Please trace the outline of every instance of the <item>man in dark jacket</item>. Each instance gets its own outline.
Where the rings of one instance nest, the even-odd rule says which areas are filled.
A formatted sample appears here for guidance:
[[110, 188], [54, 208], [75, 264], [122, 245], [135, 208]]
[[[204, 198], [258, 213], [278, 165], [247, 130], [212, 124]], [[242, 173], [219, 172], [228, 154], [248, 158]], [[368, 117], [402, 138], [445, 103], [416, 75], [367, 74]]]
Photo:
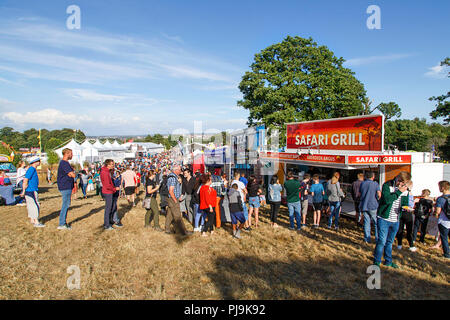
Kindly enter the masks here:
[[362, 173], [358, 173], [357, 178], [357, 180], [352, 183], [352, 197], [354, 202], [354, 206], [356, 214], [356, 221], [357, 225], [362, 225], [361, 218], [361, 212], [359, 208], [360, 202], [361, 193], [360, 192], [360, 187], [362, 183], [364, 180], [364, 174]]

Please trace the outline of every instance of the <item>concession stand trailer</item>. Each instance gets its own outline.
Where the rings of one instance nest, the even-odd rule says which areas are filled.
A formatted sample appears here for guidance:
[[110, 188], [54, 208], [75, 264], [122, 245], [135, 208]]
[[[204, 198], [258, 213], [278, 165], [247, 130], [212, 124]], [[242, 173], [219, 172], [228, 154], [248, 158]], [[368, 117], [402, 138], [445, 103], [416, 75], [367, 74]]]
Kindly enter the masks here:
[[282, 184], [288, 172], [292, 171], [297, 179], [302, 179], [305, 173], [318, 174], [322, 182], [330, 179], [334, 172], [338, 171], [341, 175], [340, 184], [347, 197], [342, 204], [342, 214], [355, 216], [354, 204], [351, 194], [351, 185], [357, 178], [358, 173], [369, 171], [375, 172], [375, 179], [381, 186], [384, 182], [394, 178], [400, 171], [406, 171], [411, 173], [414, 185], [412, 190], [413, 196], [419, 196], [422, 189], [430, 189], [433, 197], [439, 195], [437, 184], [442, 179], [448, 167], [442, 163], [432, 163], [432, 154], [421, 152], [399, 152], [395, 146], [389, 146], [389, 150], [384, 150], [384, 115], [378, 115], [360, 116], [294, 123], [287, 123], [287, 140], [285, 152], [260, 152], [259, 159], [266, 174], [276, 174]]

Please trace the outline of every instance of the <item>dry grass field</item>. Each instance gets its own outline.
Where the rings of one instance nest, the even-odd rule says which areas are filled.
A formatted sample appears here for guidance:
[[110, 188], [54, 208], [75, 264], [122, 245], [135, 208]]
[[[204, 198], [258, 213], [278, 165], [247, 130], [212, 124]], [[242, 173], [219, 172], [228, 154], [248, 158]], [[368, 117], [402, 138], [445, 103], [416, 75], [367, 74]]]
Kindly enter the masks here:
[[[243, 240], [233, 239], [230, 234], [230, 225], [226, 225], [210, 237], [203, 238], [197, 234], [186, 239], [143, 228], [145, 211], [140, 205], [130, 210], [124, 198], [119, 201], [124, 227], [113, 231], [102, 231], [104, 202], [92, 194], [85, 200], [74, 200], [67, 219], [73, 229], [69, 231], [56, 230], [61, 200], [56, 187], [42, 184], [40, 194], [42, 219], [47, 227], [40, 229], [33, 228], [28, 221], [26, 207], [0, 207], [0, 299], [369, 299], [450, 299], [450, 264], [442, 258], [442, 252], [426, 249], [435, 242], [429, 237], [425, 246], [418, 244], [419, 251], [394, 250], [394, 261], [401, 266], [399, 270], [382, 268], [381, 290], [369, 290], [366, 285], [367, 277], [366, 270], [372, 261], [373, 245], [362, 245], [362, 230], [356, 228], [352, 220], [342, 219], [340, 233], [322, 228], [318, 230], [306, 229], [299, 234], [287, 229], [288, 219], [286, 209], [282, 207], [279, 229], [269, 227], [267, 213], [263, 210], [260, 228], [249, 233], [243, 233]], [[68, 277], [67, 268], [72, 265], [79, 266], [81, 273], [81, 289], [69, 290], [66, 285]], [[163, 226], [164, 216], [159, 223]]]

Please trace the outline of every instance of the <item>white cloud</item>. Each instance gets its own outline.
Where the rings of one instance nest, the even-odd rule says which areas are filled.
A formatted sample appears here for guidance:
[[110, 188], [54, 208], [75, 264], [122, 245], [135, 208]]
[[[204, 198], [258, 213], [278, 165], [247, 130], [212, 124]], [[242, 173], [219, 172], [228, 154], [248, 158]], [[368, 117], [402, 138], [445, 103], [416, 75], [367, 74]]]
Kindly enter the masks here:
[[19, 125], [34, 124], [54, 125], [55, 124], [62, 126], [78, 124], [82, 123], [84, 121], [91, 121], [92, 118], [82, 115], [78, 115], [70, 113], [64, 113], [58, 110], [54, 109], [44, 109], [39, 111], [22, 113], [14, 112], [7, 112], [2, 115], [2, 119], [6, 120]]
[[[240, 68], [204, 53], [200, 53], [184, 49], [182, 39], [175, 36], [162, 35], [170, 42], [159, 39], [145, 40], [117, 34], [109, 34], [89, 28], [84, 28], [82, 33], [70, 32], [55, 25], [37, 19], [35, 23], [31, 21], [7, 23], [8, 21], [0, 23], [0, 35], [2, 42], [0, 49], [0, 60], [14, 62], [14, 67], [2, 64], [6, 67], [10, 67], [11, 72], [17, 71], [23, 76], [53, 80], [69, 81], [77, 83], [96, 83], [112, 80], [165, 78], [169, 77], [231, 82], [233, 77], [229, 74], [241, 74]], [[17, 62], [27, 64], [27, 68], [17, 69]], [[16, 44], [21, 43], [21, 48]], [[77, 52], [76, 58], [73, 52]]]
[[441, 64], [439, 62], [437, 65], [430, 68], [429, 67], [429, 71], [425, 73], [425, 76], [437, 79], [444, 79], [448, 77], [449, 67], [447, 66], [441, 66]]
[[111, 95], [98, 93], [94, 91], [90, 90], [80, 89], [65, 89], [64, 92], [70, 96], [78, 99], [90, 101], [120, 101], [125, 99], [125, 96]]
[[378, 56], [374, 56], [359, 58], [355, 58], [346, 60], [344, 64], [347, 67], [352, 67], [366, 65], [380, 63], [389, 62], [397, 60], [399, 60], [413, 56], [413, 54], [392, 54], [388, 55]]

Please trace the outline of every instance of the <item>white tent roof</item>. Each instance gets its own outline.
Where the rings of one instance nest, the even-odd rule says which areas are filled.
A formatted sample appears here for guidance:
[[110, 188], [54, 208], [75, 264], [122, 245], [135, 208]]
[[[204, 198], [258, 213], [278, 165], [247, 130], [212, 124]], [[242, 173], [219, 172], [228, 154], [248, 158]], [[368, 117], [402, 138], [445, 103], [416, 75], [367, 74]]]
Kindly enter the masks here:
[[87, 138], [81, 145], [82, 147], [87, 148], [91, 148], [93, 146], [89, 141]]
[[107, 149], [112, 149], [113, 147], [113, 146], [109, 141], [108, 139], [103, 145], [104, 148]]
[[100, 139], [97, 139], [93, 145], [95, 148], [100, 149], [105, 149], [103, 144], [98, 140]]

